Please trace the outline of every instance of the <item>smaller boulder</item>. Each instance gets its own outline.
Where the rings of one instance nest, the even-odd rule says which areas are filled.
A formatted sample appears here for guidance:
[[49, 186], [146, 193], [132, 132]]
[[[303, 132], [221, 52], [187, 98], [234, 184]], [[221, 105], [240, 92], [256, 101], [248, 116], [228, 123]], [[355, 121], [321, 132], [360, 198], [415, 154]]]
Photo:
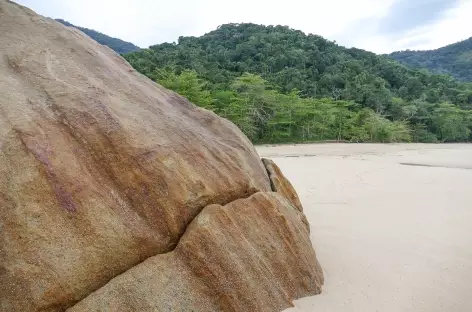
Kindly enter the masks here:
[[[270, 159], [261, 159], [268, 173], [270, 180], [271, 187], [272, 191], [277, 192], [287, 198], [298, 211], [303, 212], [303, 207], [297, 193], [292, 185], [289, 181], [283, 174], [279, 167]], [[306, 228], [310, 231], [310, 226], [308, 221], [303, 213], [299, 215]]]

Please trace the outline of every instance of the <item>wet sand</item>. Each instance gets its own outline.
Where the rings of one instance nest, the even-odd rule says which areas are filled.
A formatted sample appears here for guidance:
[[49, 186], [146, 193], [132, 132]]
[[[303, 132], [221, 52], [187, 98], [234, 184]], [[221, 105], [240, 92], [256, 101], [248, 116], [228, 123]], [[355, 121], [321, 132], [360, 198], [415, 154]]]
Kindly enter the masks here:
[[423, 144], [315, 144], [311, 145], [258, 146], [261, 157], [273, 158], [298, 191], [312, 229], [311, 238], [325, 274], [325, 284], [322, 295], [300, 299], [295, 302], [296, 307], [286, 311], [357, 311], [361, 312], [378, 311], [423, 311], [428, 312], [447, 311], [472, 312], [472, 145], [458, 144], [427, 145]]

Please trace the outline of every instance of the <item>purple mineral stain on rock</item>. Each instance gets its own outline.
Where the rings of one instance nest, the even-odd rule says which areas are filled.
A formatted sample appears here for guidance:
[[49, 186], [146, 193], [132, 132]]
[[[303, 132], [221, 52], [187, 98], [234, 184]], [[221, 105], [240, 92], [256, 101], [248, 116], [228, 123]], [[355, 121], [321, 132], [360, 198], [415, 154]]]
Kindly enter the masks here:
[[22, 140], [26, 146], [43, 165], [46, 172], [46, 175], [54, 193], [60, 205], [66, 210], [70, 212], [75, 212], [77, 208], [74, 202], [70, 193], [66, 189], [58, 177], [50, 160], [50, 157], [53, 153], [48, 146], [44, 147], [40, 146], [33, 138], [27, 137], [22, 137]]

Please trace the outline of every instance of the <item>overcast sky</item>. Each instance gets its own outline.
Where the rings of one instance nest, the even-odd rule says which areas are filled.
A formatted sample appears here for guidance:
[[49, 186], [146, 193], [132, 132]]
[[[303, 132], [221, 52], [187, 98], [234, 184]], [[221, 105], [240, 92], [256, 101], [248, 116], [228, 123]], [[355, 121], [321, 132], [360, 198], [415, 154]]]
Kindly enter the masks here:
[[94, 29], [108, 35], [132, 42], [141, 47], [164, 42], [175, 42], [179, 36], [199, 36], [214, 29], [221, 24], [248, 22], [269, 25], [286, 25], [292, 28], [319, 35], [349, 47], [353, 46], [379, 53], [383, 53], [407, 49], [433, 49], [468, 38], [472, 36], [472, 0], [291, 0], [287, 1], [267, 0], [164, 0], [14, 0], [45, 16], [64, 19], [76, 25]]

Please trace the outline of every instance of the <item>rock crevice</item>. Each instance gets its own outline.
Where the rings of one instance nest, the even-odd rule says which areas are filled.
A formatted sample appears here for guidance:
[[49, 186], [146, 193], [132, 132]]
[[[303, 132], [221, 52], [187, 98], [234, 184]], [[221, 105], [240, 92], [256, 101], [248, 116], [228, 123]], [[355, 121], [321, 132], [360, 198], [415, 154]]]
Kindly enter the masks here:
[[320, 293], [324, 281], [323, 274], [310, 245], [308, 224], [302, 211], [296, 192], [275, 163], [268, 159], [262, 159], [268, 172], [273, 193], [257, 192], [222, 205], [213, 204], [206, 207], [192, 220], [179, 240], [175, 249], [149, 258], [116, 277], [68, 310], [74, 312], [113, 310], [126, 311], [137, 311], [136, 301], [143, 311], [160, 310], [205, 311], [277, 311], [293, 305], [291, 301], [301, 297]]
[[[211, 205], [203, 207], [198, 211], [200, 211], [195, 217], [190, 220], [189, 224], [185, 229], [178, 237], [176, 241], [171, 244], [167, 250], [154, 254], [150, 256], [138, 263], [134, 264], [130, 267], [125, 270], [126, 271], [121, 272], [115, 276], [114, 276], [109, 280], [98, 288], [92, 291], [81, 299], [76, 302], [72, 303], [68, 306], [64, 306], [63, 308], [70, 308], [77, 304], [83, 299], [97, 291], [101, 288], [104, 287], [112, 280], [119, 277], [120, 275], [127, 274], [127, 272], [137, 266], [141, 265], [145, 261], [155, 256], [164, 255], [168, 253], [173, 252], [178, 245], [181, 239], [185, 234], [188, 228], [188, 226], [192, 223], [195, 218], [197, 218], [204, 208], [205, 208]], [[250, 189], [243, 194], [239, 197], [233, 200], [231, 200], [227, 203], [223, 203], [220, 205], [225, 206], [237, 200], [246, 199], [255, 194], [258, 193], [256, 190]], [[210, 204], [213, 205], [219, 205], [217, 204]]]
[[97, 311], [152, 311], [156, 310], [171, 311], [279, 311], [292, 305], [293, 300], [301, 297], [320, 293], [323, 282], [323, 275], [311, 245], [308, 231], [300, 221], [299, 212], [286, 198], [277, 193], [259, 192], [248, 198], [236, 200], [224, 206], [218, 205], [207, 206], [191, 223], [175, 249], [168, 253], [152, 257], [113, 279], [107, 284], [68, 310], [72, 312]]
[[[100, 293], [107, 293], [116, 287], [117, 281], [122, 280], [128, 280], [133, 273], [129, 271], [139, 266], [145, 266], [144, 262], [149, 260], [150, 262], [169, 261], [172, 257], [172, 261], [178, 261], [175, 258], [180, 256], [165, 257], [165, 253], [173, 253], [179, 245], [182, 238], [191, 235], [196, 231], [192, 227], [202, 226], [202, 222], [197, 219], [201, 219], [210, 218], [207, 211], [203, 212], [204, 209], [212, 210], [211, 214], [220, 212], [210, 207], [217, 207], [220, 209], [230, 209], [236, 207], [246, 200], [253, 196], [270, 196], [270, 193], [263, 193], [253, 190], [249, 190], [242, 196], [229, 202], [221, 204], [211, 204], [202, 209], [192, 220], [178, 239], [175, 247], [165, 252], [154, 255], [148, 258], [115, 277], [111, 281], [111, 285], [105, 284], [104, 286], [88, 295], [89, 299], [85, 298], [85, 303], [78, 302], [75, 307], [71, 307], [70, 311], [91, 311], [90, 304], [97, 305], [97, 297], [100, 302], [99, 306], [103, 306], [103, 300], [111, 300], [107, 297], [105, 297]], [[271, 159], [261, 159], [268, 173], [270, 183], [272, 192], [281, 194], [290, 203], [286, 206], [298, 210], [294, 215], [304, 224], [309, 233], [309, 225], [302, 211], [302, 207], [295, 190], [288, 180], [284, 176], [278, 166]], [[308, 280], [312, 279], [316, 282], [315, 290], [310, 294], [315, 294], [321, 292], [321, 286], [323, 283], [323, 275], [317, 266], [315, 275], [306, 279]], [[284, 295], [289, 303], [294, 297], [285, 293]], [[122, 309], [125, 307], [121, 306], [109, 306], [106, 308], [117, 308]], [[207, 266], [204, 259], [200, 266]], [[191, 225], [197, 218], [196, 225]], [[274, 277], [273, 283], [278, 283]], [[202, 213], [207, 216], [199, 217]], [[237, 224], [232, 221], [231, 226]], [[173, 304], [168, 303], [169, 307]], [[267, 274], [273, 274], [272, 271]], [[98, 291], [97, 295], [93, 294]], [[158, 279], [160, 277], [152, 277]], [[293, 246], [286, 246], [289, 248]]]

